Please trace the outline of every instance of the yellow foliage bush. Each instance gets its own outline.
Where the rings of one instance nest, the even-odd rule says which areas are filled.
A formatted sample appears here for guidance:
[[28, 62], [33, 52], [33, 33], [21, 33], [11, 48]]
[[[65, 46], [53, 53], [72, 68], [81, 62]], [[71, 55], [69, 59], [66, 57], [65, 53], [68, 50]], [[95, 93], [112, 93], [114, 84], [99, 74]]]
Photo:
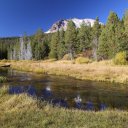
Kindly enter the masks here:
[[86, 64], [91, 62], [89, 58], [82, 57], [78, 57], [75, 61], [76, 64]]
[[127, 65], [128, 63], [127, 58], [126, 60], [127, 56], [126, 51], [121, 52], [117, 53], [114, 59], [113, 60], [114, 64], [119, 65]]

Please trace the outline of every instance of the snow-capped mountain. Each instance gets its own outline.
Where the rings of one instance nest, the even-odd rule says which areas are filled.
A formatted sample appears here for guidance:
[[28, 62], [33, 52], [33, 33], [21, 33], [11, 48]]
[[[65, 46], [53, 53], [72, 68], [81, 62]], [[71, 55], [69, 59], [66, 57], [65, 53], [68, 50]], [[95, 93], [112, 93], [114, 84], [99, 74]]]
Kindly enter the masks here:
[[[45, 33], [52, 33], [57, 32], [57, 31], [62, 29], [62, 27], [65, 31], [67, 29], [67, 25], [70, 20], [72, 20], [75, 24], [76, 28], [80, 28], [81, 25], [84, 21], [85, 24], [93, 26], [95, 21], [94, 19], [82, 19], [72, 18], [74, 19], [60, 20], [58, 21], [52, 25], [52, 27]], [[102, 23], [100, 22], [100, 24], [104, 24]]]

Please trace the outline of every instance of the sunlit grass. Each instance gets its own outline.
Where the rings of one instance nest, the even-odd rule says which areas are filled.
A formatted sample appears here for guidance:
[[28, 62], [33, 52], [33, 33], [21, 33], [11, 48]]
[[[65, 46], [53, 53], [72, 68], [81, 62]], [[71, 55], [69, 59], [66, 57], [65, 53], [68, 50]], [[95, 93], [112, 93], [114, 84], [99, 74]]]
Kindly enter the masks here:
[[88, 58], [82, 57], [78, 57], [75, 61], [76, 64], [86, 64], [90, 63], [91, 60]]
[[6, 92], [8, 92], [8, 87], [2, 87], [4, 88], [0, 88], [0, 128], [124, 128], [128, 126], [128, 112], [124, 111], [115, 110], [111, 110], [101, 111], [97, 112], [68, 109], [54, 107], [43, 102], [42, 101], [42, 106], [40, 109], [37, 104], [37, 100], [30, 97], [25, 94], [15, 95], [10, 95]]
[[[10, 63], [12, 66], [12, 68], [19, 70], [33, 72], [40, 73], [44, 73], [56, 75], [61, 75], [70, 76], [78, 79], [85, 80], [101, 81], [114, 82], [127, 84], [128, 82], [128, 66], [120, 66], [114, 65], [112, 61], [106, 61], [94, 62], [87, 64], [75, 64], [75, 62], [73, 61], [67, 61], [63, 60], [59, 61], [52, 60], [47, 60], [43, 61], [10, 61], [5, 63]], [[2, 63], [4, 62], [0, 62], [0, 64]]]

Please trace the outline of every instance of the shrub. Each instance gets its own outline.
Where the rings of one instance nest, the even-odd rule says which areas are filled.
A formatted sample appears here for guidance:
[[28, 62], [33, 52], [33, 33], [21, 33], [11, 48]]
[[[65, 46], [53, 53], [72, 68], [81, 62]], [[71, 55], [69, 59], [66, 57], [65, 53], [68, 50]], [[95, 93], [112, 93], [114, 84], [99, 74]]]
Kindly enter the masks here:
[[124, 65], [128, 64], [127, 58], [127, 54], [126, 51], [121, 52], [117, 53], [113, 61], [114, 61], [114, 64], [119, 65]]
[[69, 54], [66, 54], [63, 56], [63, 60], [71, 60], [71, 58]]
[[80, 64], [86, 64], [90, 62], [91, 62], [89, 58], [82, 57], [78, 57], [75, 61], [75, 63]]

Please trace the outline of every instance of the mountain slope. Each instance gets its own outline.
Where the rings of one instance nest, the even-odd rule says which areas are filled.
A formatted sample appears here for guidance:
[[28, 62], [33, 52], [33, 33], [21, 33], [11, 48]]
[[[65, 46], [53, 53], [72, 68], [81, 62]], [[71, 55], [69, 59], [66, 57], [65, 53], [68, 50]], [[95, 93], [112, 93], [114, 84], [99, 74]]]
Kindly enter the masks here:
[[[67, 25], [70, 20], [71, 20], [75, 23], [76, 27], [76, 28], [80, 28], [81, 25], [84, 21], [85, 24], [93, 26], [95, 21], [94, 19], [82, 19], [72, 18], [74, 19], [69, 19], [65, 20], [63, 19], [56, 22], [52, 25], [52, 27], [45, 33], [52, 33], [57, 32], [57, 31], [62, 29], [62, 27], [65, 31], [67, 29]], [[100, 22], [100, 24], [104, 24], [102, 23]]]

